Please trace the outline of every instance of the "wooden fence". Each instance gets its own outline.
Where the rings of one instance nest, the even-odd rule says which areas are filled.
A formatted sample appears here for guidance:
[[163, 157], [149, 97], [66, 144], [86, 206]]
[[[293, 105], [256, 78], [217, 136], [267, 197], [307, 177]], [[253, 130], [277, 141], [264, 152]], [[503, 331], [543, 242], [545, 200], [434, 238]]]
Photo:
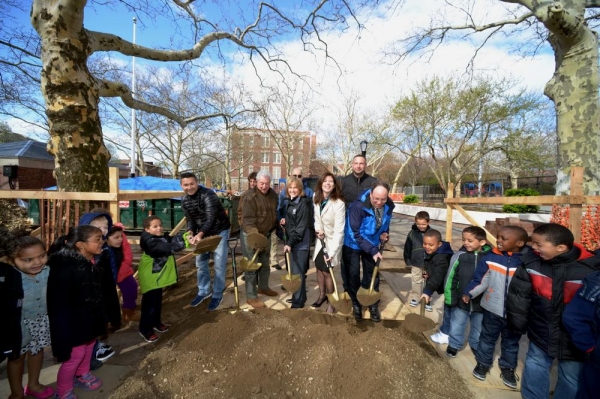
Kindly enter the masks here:
[[[448, 187], [448, 195], [445, 201], [447, 207], [446, 230], [446, 241], [452, 241], [452, 214], [455, 209], [462, 215], [473, 225], [480, 226], [460, 204], [493, 204], [497, 205], [514, 204], [537, 205], [553, 205], [557, 204], [570, 205], [569, 222], [569, 227], [578, 243], [581, 239], [583, 210], [583, 205], [600, 205], [600, 196], [583, 196], [583, 176], [584, 168], [580, 167], [571, 167], [571, 186], [569, 195], [553, 196], [496, 197], [474, 198], [453, 198], [454, 186], [451, 182]], [[496, 244], [496, 238], [486, 230], [487, 237], [488, 241], [494, 245]]]

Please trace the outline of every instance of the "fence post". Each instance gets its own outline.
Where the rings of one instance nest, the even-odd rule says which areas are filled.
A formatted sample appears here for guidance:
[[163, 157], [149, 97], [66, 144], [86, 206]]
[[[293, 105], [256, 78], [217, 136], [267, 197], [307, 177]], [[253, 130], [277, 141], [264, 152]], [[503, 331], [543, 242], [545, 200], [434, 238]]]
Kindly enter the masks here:
[[[582, 204], [580, 203], [575, 204], [571, 203], [570, 205], [569, 220], [569, 227], [573, 234], [576, 242], [581, 242], [582, 218]], [[583, 176], [584, 168], [577, 166], [571, 166], [571, 178], [570, 195], [579, 197], [580, 199], [583, 194]]]
[[[447, 242], [452, 243], [452, 229], [453, 221], [452, 223], [453, 215], [453, 209], [451, 205], [447, 203], [446, 209], [447, 207], [446, 224], [446, 232], [445, 237]], [[454, 185], [452, 182], [448, 182], [447, 189], [446, 198], [454, 198]]]
[[112, 216], [113, 222], [116, 223], [120, 222], [120, 218], [119, 199], [118, 195], [119, 189], [119, 169], [116, 167], [109, 167], [109, 192], [118, 194], [116, 200], [111, 200], [109, 206], [109, 210]]

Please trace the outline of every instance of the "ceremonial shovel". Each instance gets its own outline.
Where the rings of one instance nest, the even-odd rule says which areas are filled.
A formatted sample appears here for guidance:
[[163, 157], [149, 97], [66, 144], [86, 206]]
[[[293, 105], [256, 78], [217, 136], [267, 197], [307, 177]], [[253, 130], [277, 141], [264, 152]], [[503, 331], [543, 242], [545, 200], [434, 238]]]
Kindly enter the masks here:
[[[333, 268], [332, 264], [330, 259], [325, 262], [330, 272], [335, 291], [331, 294], [327, 294], [329, 302], [338, 312], [343, 313], [350, 313], [352, 307], [351, 300], [347, 292], [339, 293], [338, 290]], [[323, 250], [324, 257], [328, 259], [329, 257], [325, 244], [324, 240], [320, 239]]]
[[250, 260], [245, 257], [242, 258], [241, 263], [242, 268], [246, 271], [255, 271], [259, 269], [263, 264], [255, 262], [258, 255], [261, 251], [269, 245], [268, 238], [257, 232], [248, 234], [247, 240], [248, 246], [252, 247], [255, 251], [253, 256], [251, 260]]
[[228, 245], [231, 251], [232, 261], [233, 278], [234, 290], [235, 301], [236, 309], [239, 309], [239, 297], [238, 290], [237, 273], [237, 269], [235, 255], [235, 249], [237, 245], [237, 238], [233, 238], [228, 240]]
[[[357, 299], [361, 305], [366, 306], [370, 306], [376, 303], [382, 297], [382, 293], [374, 290], [374, 286], [378, 271], [381, 258], [378, 259], [373, 270], [373, 272], [369, 290], [362, 287], [358, 290], [357, 295]], [[384, 245], [386, 244], [382, 242], [379, 247], [379, 253], [383, 252]]]
[[[300, 289], [302, 284], [302, 279], [301, 275], [297, 274], [292, 275], [291, 270], [291, 263], [289, 257], [290, 253], [285, 251], [285, 257], [287, 272], [285, 275], [281, 276], [281, 283], [284, 288], [290, 293], [294, 293]], [[287, 237], [284, 232], [284, 242], [287, 246]]]

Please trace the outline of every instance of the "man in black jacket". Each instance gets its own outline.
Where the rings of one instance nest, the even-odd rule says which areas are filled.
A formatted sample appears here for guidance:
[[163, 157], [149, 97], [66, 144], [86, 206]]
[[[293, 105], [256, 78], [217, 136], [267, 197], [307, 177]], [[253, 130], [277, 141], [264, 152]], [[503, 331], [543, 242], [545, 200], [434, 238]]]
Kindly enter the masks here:
[[221, 305], [225, 283], [227, 266], [228, 246], [227, 242], [230, 234], [230, 221], [218, 197], [213, 191], [199, 185], [197, 178], [193, 173], [185, 172], [180, 175], [180, 184], [185, 193], [182, 199], [182, 209], [187, 220], [187, 229], [190, 235], [189, 243], [196, 246], [203, 238], [215, 235], [221, 235], [221, 240], [214, 253], [214, 267], [215, 275], [213, 285], [212, 295], [210, 289], [210, 278], [209, 265], [210, 251], [196, 257], [198, 293], [190, 305], [193, 307], [197, 306], [202, 302], [212, 296], [208, 308], [209, 312], [215, 310]]
[[371, 186], [376, 180], [376, 178], [367, 174], [366, 171], [367, 164], [366, 157], [362, 155], [355, 155], [352, 161], [351, 167], [352, 169], [352, 173], [343, 177], [340, 180], [342, 187], [342, 192], [343, 198], [346, 204], [346, 208], [360, 197], [363, 192], [371, 188]]

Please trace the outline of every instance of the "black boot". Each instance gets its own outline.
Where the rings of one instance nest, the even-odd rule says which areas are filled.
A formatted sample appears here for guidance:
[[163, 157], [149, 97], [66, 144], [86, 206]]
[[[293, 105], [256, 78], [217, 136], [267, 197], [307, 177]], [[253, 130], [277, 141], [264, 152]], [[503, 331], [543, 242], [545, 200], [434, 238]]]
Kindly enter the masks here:
[[376, 322], [380, 322], [381, 320], [381, 318], [379, 310], [377, 305], [373, 305], [369, 307], [370, 317], [371, 321]]
[[360, 321], [362, 320], [362, 307], [359, 305], [353, 305], [353, 315], [355, 319], [355, 320]]

